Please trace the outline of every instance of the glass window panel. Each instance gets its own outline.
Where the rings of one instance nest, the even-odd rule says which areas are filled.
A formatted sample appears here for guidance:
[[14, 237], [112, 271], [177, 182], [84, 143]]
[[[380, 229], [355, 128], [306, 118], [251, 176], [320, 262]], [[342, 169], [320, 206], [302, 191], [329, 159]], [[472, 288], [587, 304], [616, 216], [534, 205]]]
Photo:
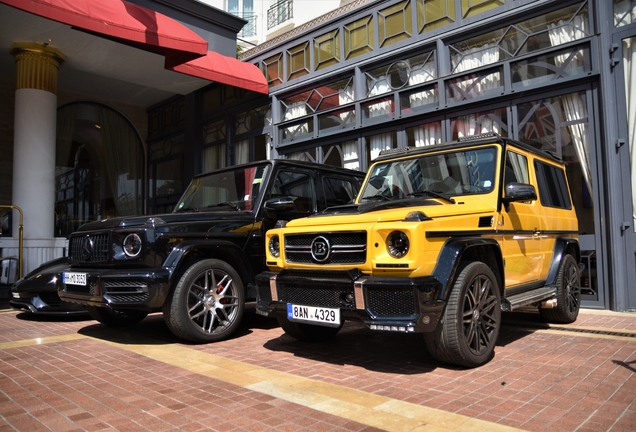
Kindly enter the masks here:
[[424, 90], [417, 90], [400, 94], [401, 114], [404, 115], [408, 115], [420, 112], [429, 111], [439, 106], [437, 85], [432, 86], [428, 87]]
[[317, 162], [316, 152], [316, 148], [312, 148], [306, 150], [298, 151], [287, 154], [287, 158], [294, 160], [299, 160], [311, 162]]
[[454, 22], [456, 14], [455, 9], [455, 2], [452, 0], [417, 0], [418, 28], [420, 33], [427, 32], [444, 26]]
[[345, 141], [335, 145], [327, 145], [322, 147], [323, 155], [323, 163], [335, 166], [340, 166], [346, 168], [358, 170], [360, 168], [358, 150], [358, 145], [357, 140], [351, 140], [349, 141]]
[[434, 52], [428, 52], [423, 54], [402, 60], [397, 61], [365, 72], [367, 97], [379, 95], [394, 90], [417, 85], [435, 79], [437, 76]]
[[411, 24], [412, 20], [411, 11], [411, 2], [408, 0], [378, 11], [379, 42], [381, 47], [387, 46], [411, 37]]
[[226, 136], [225, 120], [220, 120], [215, 122], [203, 126], [203, 143], [208, 144], [217, 141], [224, 140]]
[[202, 172], [206, 172], [222, 168], [226, 166], [226, 145], [224, 144], [217, 145], [205, 148], [202, 153]]
[[397, 133], [394, 131], [366, 137], [365, 141], [366, 143], [366, 148], [367, 160], [370, 164], [374, 159], [378, 157], [379, 153], [383, 150], [387, 150], [397, 148]]
[[287, 50], [288, 76], [289, 80], [308, 74], [310, 69], [309, 42], [305, 42], [304, 44], [298, 45]]
[[202, 108], [204, 112], [208, 112], [213, 111], [221, 107], [221, 86], [211, 86], [205, 90], [202, 97]]
[[513, 89], [517, 90], [521, 88], [535, 85], [558, 79], [582, 75], [591, 70], [590, 50], [588, 46], [571, 48], [513, 63], [511, 67], [512, 75]]
[[323, 134], [330, 132], [336, 132], [345, 129], [353, 128], [355, 125], [355, 111], [354, 107], [350, 107], [344, 109], [332, 111], [318, 116], [319, 132]]
[[503, 68], [498, 68], [493, 70], [484, 71], [451, 79], [446, 81], [446, 94], [449, 101], [457, 102], [472, 99], [484, 97], [488, 95], [494, 95], [503, 93]]
[[350, 59], [366, 53], [372, 52], [374, 48], [373, 40], [374, 40], [373, 18], [371, 15], [344, 25], [343, 29], [344, 33], [345, 53], [345, 58]]
[[295, 123], [292, 125], [285, 126], [280, 128], [280, 131], [282, 138], [283, 143], [288, 143], [296, 140], [300, 140], [305, 138], [309, 138], [313, 137], [314, 128], [313, 125], [313, 118], [308, 118], [310, 119], [304, 121]]
[[408, 146], [413, 146], [418, 147], [432, 145], [441, 143], [442, 141], [441, 122], [434, 122], [412, 127], [406, 129], [407, 139]]
[[479, 112], [453, 118], [451, 119], [452, 141], [459, 138], [481, 134], [483, 133], [494, 132], [503, 137], [508, 137], [507, 108], [501, 108], [490, 111]]
[[449, 45], [451, 60], [451, 65], [453, 73], [465, 71], [497, 62], [507, 58], [521, 55], [571, 42], [589, 36], [589, 22], [587, 2], [576, 4], [505, 27]]
[[283, 68], [282, 53], [278, 54], [268, 58], [263, 61], [263, 72], [267, 80], [270, 87], [273, 86], [278, 85], [283, 83]]
[[181, 177], [181, 158], [179, 158], [156, 164], [155, 192], [155, 197], [167, 196], [168, 195], [179, 194], [182, 192]]
[[394, 118], [394, 105], [393, 96], [374, 100], [369, 102], [361, 103], [362, 113], [362, 124], [365, 125], [381, 123]]
[[317, 37], [314, 40], [315, 69], [319, 70], [339, 63], [340, 59], [340, 35], [339, 30], [335, 30]]
[[621, 27], [636, 22], [636, 0], [613, 0], [614, 23], [615, 27]]
[[503, 5], [505, 4], [506, 0], [462, 0], [462, 16], [465, 18], [477, 15], [481, 13]]

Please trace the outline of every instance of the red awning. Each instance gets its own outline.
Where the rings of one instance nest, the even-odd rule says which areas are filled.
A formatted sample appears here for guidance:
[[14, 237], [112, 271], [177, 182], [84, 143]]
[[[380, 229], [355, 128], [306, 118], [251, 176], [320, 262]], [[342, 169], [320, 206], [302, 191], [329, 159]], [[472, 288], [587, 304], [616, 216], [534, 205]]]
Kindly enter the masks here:
[[198, 77], [264, 94], [268, 94], [268, 84], [264, 75], [257, 66], [250, 63], [242, 62], [235, 58], [224, 56], [218, 53], [209, 51], [205, 57], [201, 57], [184, 63], [172, 66], [166, 66], [167, 69], [193, 76]]
[[154, 52], [162, 53], [170, 64], [191, 60], [207, 53], [208, 43], [192, 30], [171, 18], [155, 11], [120, 0], [0, 0], [1, 2], [27, 12], [104, 36]]

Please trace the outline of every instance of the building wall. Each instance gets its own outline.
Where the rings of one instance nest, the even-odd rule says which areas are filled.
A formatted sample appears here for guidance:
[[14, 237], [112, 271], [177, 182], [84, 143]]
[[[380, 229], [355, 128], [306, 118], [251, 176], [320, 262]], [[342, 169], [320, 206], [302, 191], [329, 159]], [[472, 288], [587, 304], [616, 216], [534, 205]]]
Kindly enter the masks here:
[[10, 205], [12, 195], [13, 153], [14, 104], [15, 83], [10, 81], [0, 80], [0, 205]]

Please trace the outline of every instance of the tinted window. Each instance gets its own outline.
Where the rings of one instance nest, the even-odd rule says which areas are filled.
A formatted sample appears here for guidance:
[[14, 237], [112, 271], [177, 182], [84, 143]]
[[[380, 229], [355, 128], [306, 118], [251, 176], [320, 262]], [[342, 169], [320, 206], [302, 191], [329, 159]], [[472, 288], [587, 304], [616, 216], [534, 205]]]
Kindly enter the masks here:
[[326, 202], [327, 207], [346, 204], [351, 202], [355, 199], [357, 192], [356, 186], [351, 183], [351, 181], [339, 178], [333, 178], [325, 177], [323, 183]]
[[572, 206], [567, 188], [567, 184], [564, 170], [554, 166], [543, 163], [539, 161], [535, 161], [535, 169], [537, 173], [537, 177], [540, 200], [543, 206], [561, 208], [570, 210]]

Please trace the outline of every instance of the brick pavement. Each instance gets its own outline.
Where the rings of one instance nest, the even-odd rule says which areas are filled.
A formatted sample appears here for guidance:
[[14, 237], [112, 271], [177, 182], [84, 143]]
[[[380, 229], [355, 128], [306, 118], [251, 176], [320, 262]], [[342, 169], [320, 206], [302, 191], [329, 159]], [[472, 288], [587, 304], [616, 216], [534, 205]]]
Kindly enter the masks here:
[[[35, 318], [25, 314], [0, 311], [0, 430], [308, 430], [505, 430], [509, 427], [533, 431], [636, 431], [636, 336], [636, 314], [595, 313], [585, 310], [573, 326], [540, 327], [535, 315], [507, 315], [494, 360], [479, 369], [465, 370], [437, 364], [428, 357], [420, 336], [372, 332], [357, 323], [347, 323], [339, 335], [330, 343], [315, 344], [300, 342], [286, 336], [274, 321], [248, 313], [238, 335], [230, 340], [208, 345], [181, 344], [169, 333], [160, 314], [152, 315], [134, 328], [116, 332], [88, 319], [75, 320]], [[579, 329], [578, 334], [559, 328]]]

